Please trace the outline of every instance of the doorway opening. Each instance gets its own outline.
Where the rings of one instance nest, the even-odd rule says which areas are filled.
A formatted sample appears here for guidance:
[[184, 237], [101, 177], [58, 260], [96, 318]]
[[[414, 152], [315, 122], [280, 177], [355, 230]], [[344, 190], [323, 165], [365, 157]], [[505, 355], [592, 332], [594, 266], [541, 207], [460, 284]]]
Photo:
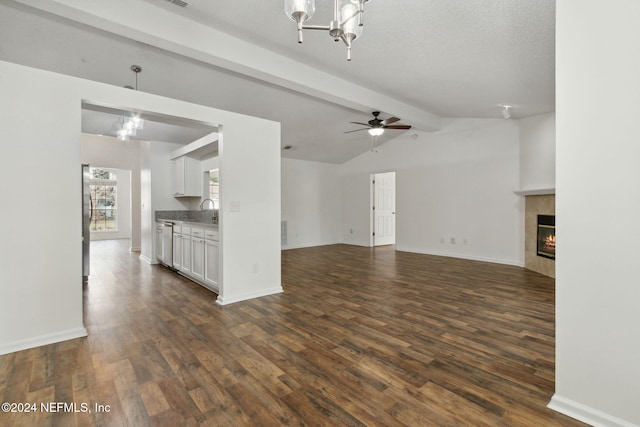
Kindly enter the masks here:
[[394, 245], [396, 242], [396, 172], [372, 173], [371, 212], [372, 218], [371, 222], [372, 226], [371, 246]]

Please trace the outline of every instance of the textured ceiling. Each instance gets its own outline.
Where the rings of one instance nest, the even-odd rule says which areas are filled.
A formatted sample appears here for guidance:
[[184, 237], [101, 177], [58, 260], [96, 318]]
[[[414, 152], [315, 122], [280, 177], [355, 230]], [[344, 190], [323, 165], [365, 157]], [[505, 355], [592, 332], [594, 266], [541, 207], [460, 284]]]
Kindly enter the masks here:
[[[500, 118], [499, 104], [513, 105], [514, 117], [524, 117], [554, 111], [555, 47], [555, 0], [373, 0], [367, 3], [363, 36], [354, 42], [352, 62], [347, 62], [344, 44], [333, 42], [325, 31], [306, 31], [304, 44], [297, 44], [295, 25], [283, 13], [283, 1], [246, 0], [230, 1], [193, 0], [188, 8], [180, 8], [164, 0], [143, 0], [233, 35], [399, 99], [441, 116], [450, 117]], [[332, 14], [332, 1], [318, 0], [316, 13], [308, 24], [327, 25]]]
[[[282, 122], [282, 145], [293, 145], [295, 149], [282, 153], [286, 157], [335, 163], [341, 163], [370, 148], [373, 143], [366, 132], [343, 134], [357, 127], [349, 121], [367, 121], [372, 110], [383, 110], [383, 117], [399, 114], [395, 105], [414, 106], [416, 111], [443, 117], [501, 118], [499, 104], [513, 104], [513, 118], [519, 118], [554, 111], [554, 40], [555, 0], [371, 0], [367, 5], [364, 33], [353, 45], [353, 61], [347, 62], [344, 44], [333, 42], [325, 32], [307, 31], [303, 45], [296, 44], [295, 24], [283, 14], [283, 1], [246, 0], [240, 1], [192, 0], [190, 7], [182, 9], [165, 0], [111, 0], [114, 5], [139, 6], [175, 17], [175, 27], [168, 21], [167, 34], [188, 34], [184, 18], [261, 47], [257, 59], [288, 58], [386, 96], [369, 102], [363, 97], [356, 106], [317, 96], [319, 91], [302, 93], [282, 79], [266, 82], [237, 70], [229, 71], [219, 64], [209, 64], [190, 54], [189, 49], [168, 51], [149, 36], [130, 37], [117, 22], [108, 19], [88, 20], [80, 13], [72, 13], [74, 3], [69, 0], [41, 0], [36, 5], [59, 16], [31, 8], [31, 1], [0, 2], [0, 59], [121, 86], [133, 84], [131, 64], [143, 65], [139, 90]], [[310, 24], [328, 24], [332, 1], [318, 0], [318, 9]], [[387, 133], [375, 143], [382, 143], [404, 132]], [[88, 7], [101, 8], [103, 3], [91, 3]], [[70, 4], [71, 8], [60, 7], [61, 3]]]

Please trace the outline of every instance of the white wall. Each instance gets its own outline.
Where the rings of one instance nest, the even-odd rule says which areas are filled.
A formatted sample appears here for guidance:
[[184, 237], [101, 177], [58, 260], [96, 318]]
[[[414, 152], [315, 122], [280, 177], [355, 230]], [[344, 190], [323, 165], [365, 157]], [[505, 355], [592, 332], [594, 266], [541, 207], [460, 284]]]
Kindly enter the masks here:
[[[81, 158], [80, 153], [81, 105], [83, 101], [139, 111], [143, 114], [160, 113], [177, 119], [182, 118], [215, 126], [225, 123], [225, 156], [220, 155], [221, 180], [224, 171], [227, 202], [223, 204], [220, 232], [222, 252], [222, 294], [229, 295], [228, 302], [281, 291], [280, 274], [280, 133], [279, 124], [158, 96], [42, 71], [5, 62], [0, 62], [0, 126], [11, 143], [4, 147], [7, 162], [0, 170], [0, 180], [6, 184], [4, 196], [13, 203], [0, 211], [0, 221], [11, 226], [6, 229], [0, 262], [2, 297], [0, 301], [0, 354], [86, 335], [82, 322], [81, 213]], [[163, 146], [150, 143], [141, 148], [151, 159], [142, 163], [144, 183], [153, 179], [155, 156], [160, 154]], [[152, 211], [146, 203], [153, 195], [143, 194], [143, 232], [149, 229]], [[42, 206], [55, 206], [46, 217], [42, 216]], [[261, 178], [268, 190], [251, 184]], [[233, 201], [238, 201], [242, 212], [235, 212]], [[27, 265], [35, 268], [15, 268]]]
[[280, 123], [257, 119], [250, 120], [245, 116], [229, 114], [220, 129], [219, 152], [220, 203], [221, 273], [222, 281], [217, 302], [223, 305], [246, 299], [281, 292], [281, 256], [280, 233], [281, 206], [280, 157]]
[[558, 243], [556, 273], [556, 392], [550, 406], [594, 425], [640, 425], [640, 285], [640, 247], [637, 240], [640, 235], [640, 179], [638, 131], [640, 112], [640, 58], [638, 54], [640, 3], [634, 0], [576, 0], [557, 2], [557, 137], [556, 202]]
[[[519, 186], [519, 147], [517, 122], [505, 120], [477, 120], [460, 119], [446, 121], [447, 126], [443, 131], [431, 133], [421, 132], [409, 132], [342, 165], [342, 238], [345, 243], [369, 245], [370, 225], [370, 173], [396, 171], [396, 230], [398, 250], [458, 257], [519, 265], [523, 264], [523, 201], [513, 193]], [[456, 244], [450, 243], [453, 236]], [[410, 138], [416, 133], [417, 139]]]
[[0, 62], [0, 127], [3, 133], [3, 164], [0, 170], [3, 200], [12, 201], [0, 210], [0, 223], [5, 224], [0, 256], [0, 293], [0, 354], [86, 335], [82, 317], [81, 218], [80, 101], [75, 87], [68, 84], [69, 79], [27, 68]]
[[152, 180], [151, 169], [151, 141], [140, 141], [140, 172], [141, 194], [140, 212], [141, 245], [140, 258], [149, 263], [157, 263], [155, 255], [155, 240], [156, 236], [155, 227], [155, 221], [153, 209], [151, 184]]
[[551, 189], [555, 188], [555, 171], [556, 167], [555, 152], [556, 147], [555, 120], [555, 113], [549, 113], [519, 120], [520, 134], [520, 190], [530, 190]]
[[103, 167], [130, 171], [130, 174], [121, 171], [118, 175], [118, 232], [110, 232], [92, 233], [91, 240], [99, 240], [117, 238], [131, 238], [131, 250], [141, 250], [141, 224], [140, 220], [141, 210], [140, 200], [141, 194], [140, 173], [141, 157], [141, 142], [136, 140], [122, 141], [112, 137], [87, 134], [81, 134], [81, 153], [82, 163], [87, 163], [94, 167]]
[[287, 222], [287, 243], [281, 247], [287, 249], [340, 243], [341, 197], [339, 169], [337, 165], [315, 162], [287, 159], [281, 160], [282, 220]]

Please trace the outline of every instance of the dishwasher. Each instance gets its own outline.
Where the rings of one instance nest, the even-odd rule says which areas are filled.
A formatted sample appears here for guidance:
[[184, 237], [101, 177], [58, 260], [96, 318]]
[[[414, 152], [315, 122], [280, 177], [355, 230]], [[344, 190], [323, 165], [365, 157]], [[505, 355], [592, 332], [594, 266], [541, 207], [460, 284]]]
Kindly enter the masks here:
[[169, 267], [173, 267], [173, 223], [169, 222], [157, 222], [157, 226], [156, 230], [157, 234], [156, 249], [156, 257], [159, 262]]

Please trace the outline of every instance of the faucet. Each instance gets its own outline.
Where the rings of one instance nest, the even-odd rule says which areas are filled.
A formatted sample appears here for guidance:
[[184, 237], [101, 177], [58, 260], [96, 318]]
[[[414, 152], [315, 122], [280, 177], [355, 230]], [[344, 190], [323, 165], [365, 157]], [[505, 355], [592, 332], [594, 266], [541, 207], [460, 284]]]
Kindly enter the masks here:
[[215, 206], [215, 202], [212, 199], [208, 198], [206, 198], [201, 202], [200, 207], [201, 210], [204, 210], [204, 206], [205, 202], [210, 201], [212, 204], [212, 208], [213, 210]]
[[201, 202], [200, 207], [201, 210], [204, 210], [204, 204], [208, 201], [210, 201], [212, 205], [213, 214], [212, 221], [214, 224], [218, 224], [219, 217], [218, 216], [218, 211], [219, 210], [215, 209], [215, 201], [209, 198], [206, 198]]

